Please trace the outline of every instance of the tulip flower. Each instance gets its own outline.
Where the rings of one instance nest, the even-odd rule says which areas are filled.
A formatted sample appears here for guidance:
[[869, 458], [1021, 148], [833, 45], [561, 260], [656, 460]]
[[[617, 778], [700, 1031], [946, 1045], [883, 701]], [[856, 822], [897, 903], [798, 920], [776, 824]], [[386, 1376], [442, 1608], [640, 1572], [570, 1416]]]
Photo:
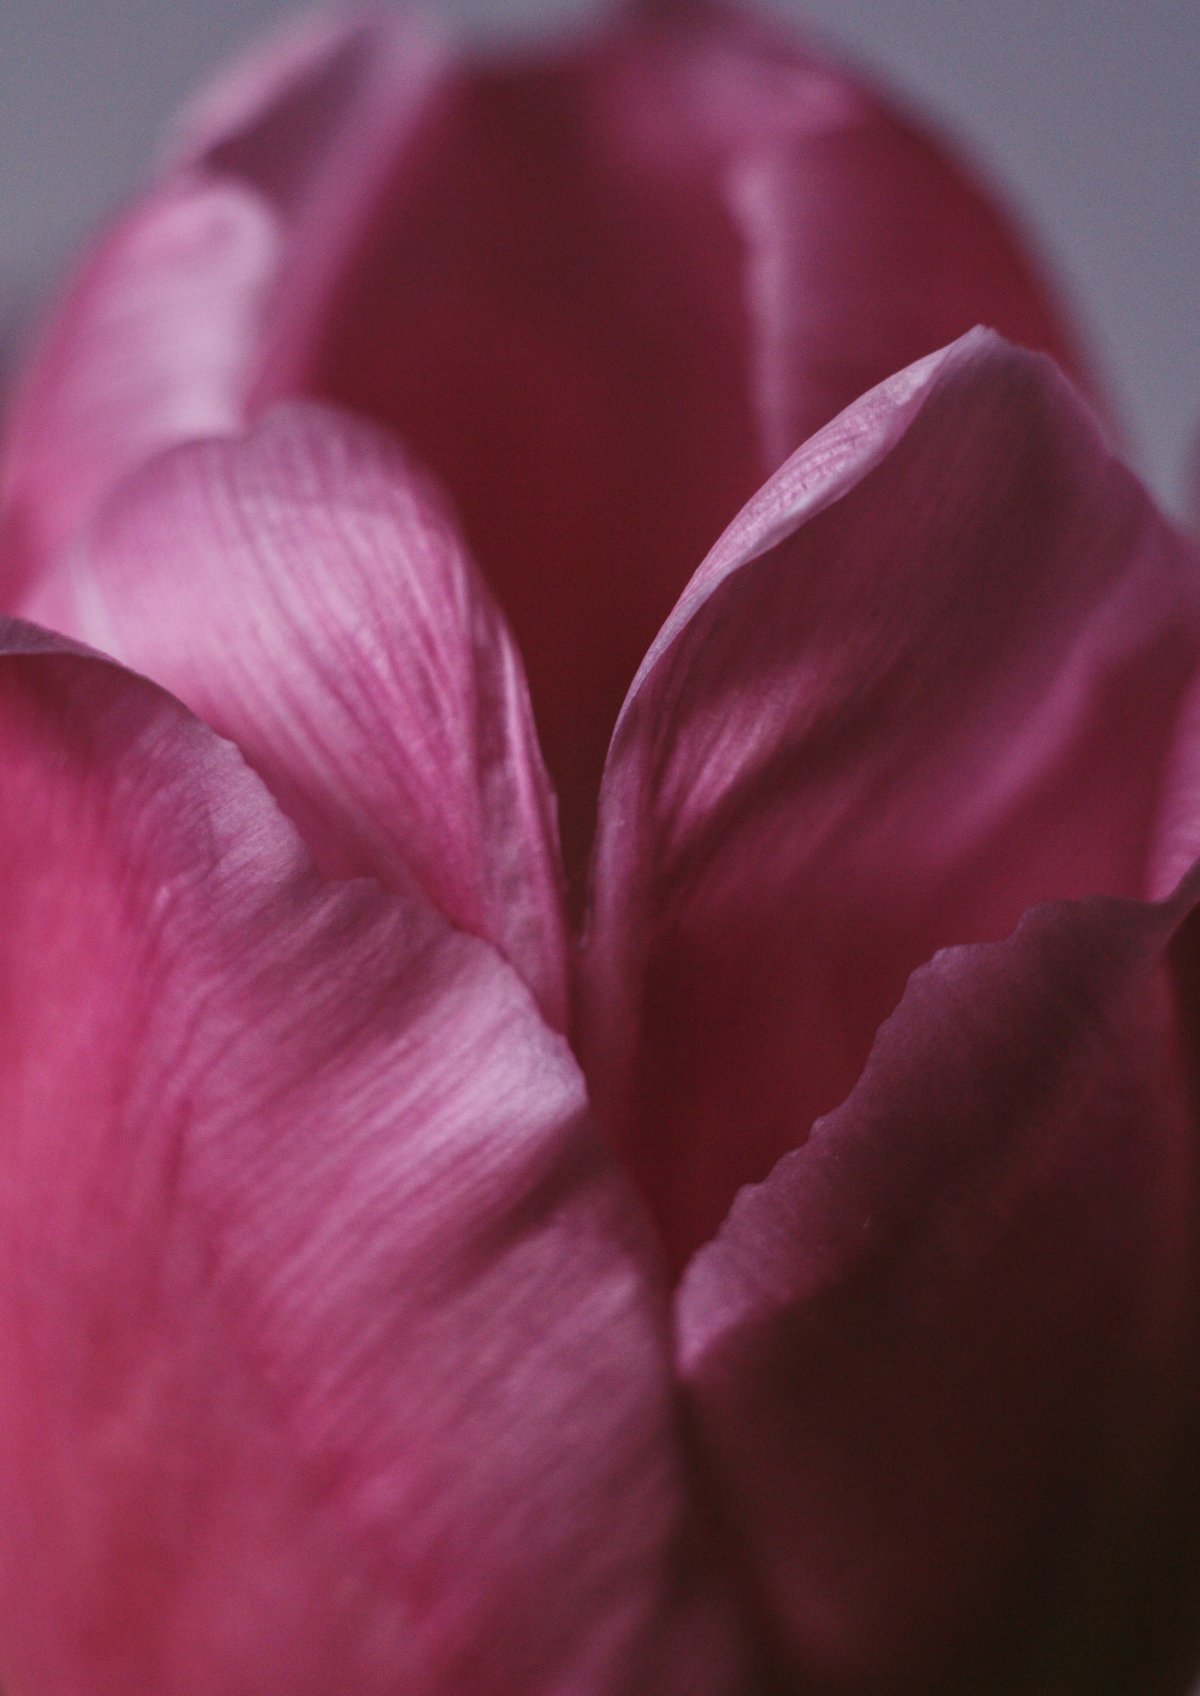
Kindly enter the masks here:
[[8, 422], [2, 535], [0, 1045], [0, 1679], [7, 1696], [1184, 1696], [1200, 1667], [1200, 1123], [1196, 1082], [1200, 981], [1200, 557], [1113, 454], [1067, 331], [1004, 219], [944, 152], [855, 79], [751, 16], [696, 4], [629, 10], [579, 40], [484, 63], [406, 15], [308, 20], [229, 74], [184, 117], [155, 181], [99, 241], [52, 316]]

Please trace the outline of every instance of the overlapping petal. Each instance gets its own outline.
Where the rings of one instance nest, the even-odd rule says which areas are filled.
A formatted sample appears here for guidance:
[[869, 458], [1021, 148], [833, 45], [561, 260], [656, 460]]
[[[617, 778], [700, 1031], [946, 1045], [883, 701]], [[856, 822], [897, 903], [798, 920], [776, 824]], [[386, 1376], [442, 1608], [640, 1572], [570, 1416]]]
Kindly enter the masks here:
[[353, 243], [382, 169], [389, 171], [441, 62], [440, 40], [429, 21], [388, 13], [373, 17], [311, 16], [220, 78], [179, 125], [162, 179], [97, 244], [51, 319], [9, 420], [4, 461], [5, 605], [15, 606], [21, 585], [38, 574], [73, 537], [112, 484], [142, 459], [178, 441], [234, 429], [279, 391], [271, 373], [296, 366], [296, 340], [307, 346], [318, 304]]
[[[582, 874], [606, 745], [628, 682], [696, 562], [784, 454], [872, 383], [980, 321], [1067, 358], [1067, 339], [1004, 221], [949, 159], [862, 86], [780, 29], [723, 6], [638, 7], [568, 47], [480, 65], [453, 56], [427, 21], [385, 14], [306, 24], [221, 82], [189, 117], [170, 159], [167, 201], [232, 193], [275, 256], [265, 284], [259, 253], [226, 262], [232, 304], [203, 307], [217, 350], [196, 358], [178, 348], [188, 282], [171, 308], [171, 265], [154, 264], [153, 302], [123, 339], [115, 378], [106, 333], [147, 244], [209, 241], [203, 209], [167, 216], [153, 198], [111, 242], [64, 307], [29, 391], [29, 420], [18, 423], [10, 497], [31, 569], [70, 532], [129, 453], [178, 440], [189, 417], [210, 428], [296, 392], [337, 400], [386, 422], [451, 488], [473, 549], [511, 620], [525, 656], [548, 763], [560, 790], [569, 867]], [[143, 368], [174, 371], [172, 412], [141, 407]], [[60, 411], [69, 427], [58, 471], [51, 451]]]
[[247, 434], [178, 448], [131, 475], [59, 571], [45, 574], [29, 610], [163, 683], [244, 752], [295, 818], [327, 875], [371, 874], [389, 887], [419, 887], [455, 924], [492, 941], [523, 973], [555, 1027], [565, 1025], [567, 954], [553, 804], [534, 735], [522, 666], [500, 614], [467, 555], [441, 496], [383, 432], [313, 405], [294, 403], [271, 414]]
[[1200, 658], [1197, 557], [1106, 449], [1085, 409], [1050, 364], [979, 331], [882, 386], [806, 445], [741, 515], [700, 570], [648, 657], [619, 722], [601, 801], [583, 1038], [596, 1088], [680, 1262], [717, 1227], [739, 1184], [758, 1179], [849, 1091], [911, 971], [948, 943], [1004, 937], [1032, 902], [1057, 896], [1150, 893], [1184, 699]]
[[665, 1329], [635, 1207], [587, 1130], [578, 1071], [513, 972], [484, 944], [453, 931], [428, 906], [361, 883], [321, 884], [292, 830], [234, 752], [149, 683], [10, 628], [0, 663], [0, 728], [5, 774], [0, 830], [6, 913], [0, 945], [0, 1497], [0, 1676], [13, 1691], [172, 1696], [293, 1696], [634, 1691], [721, 1692], [737, 1688], [726, 1610], [707, 1582], [673, 1430]]
[[67, 548], [112, 485], [142, 460], [170, 443], [237, 428], [244, 411], [280, 257], [279, 228], [260, 200], [234, 182], [191, 176], [164, 185], [114, 225], [88, 260], [54, 320], [14, 405], [5, 443], [0, 584], [4, 607], [12, 611]]
[[1196, 1087], [1200, 871], [1160, 905], [1101, 900], [1036, 908], [1007, 942], [947, 951], [917, 972], [851, 1097], [759, 1186], [743, 1192], [716, 1240], [693, 1260], [679, 1293], [682, 1370], [731, 1529], [762, 1584], [791, 1655], [798, 1686], [814, 1696], [907, 1696], [914, 1691], [1052, 1691], [1068, 1696], [1187, 1690], [1196, 1663], [1200, 1549], [1200, 1110]]

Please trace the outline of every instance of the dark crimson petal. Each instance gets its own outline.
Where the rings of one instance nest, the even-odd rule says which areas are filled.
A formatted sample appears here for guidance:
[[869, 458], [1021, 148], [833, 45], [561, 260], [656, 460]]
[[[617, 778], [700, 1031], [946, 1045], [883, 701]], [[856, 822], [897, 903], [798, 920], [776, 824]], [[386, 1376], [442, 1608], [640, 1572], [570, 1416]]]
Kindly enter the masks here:
[[915, 974], [852, 1096], [759, 1186], [742, 1192], [720, 1234], [692, 1261], [679, 1293], [681, 1363], [697, 1425], [731, 1528], [761, 1584], [805, 1696], [902, 1696], [942, 1690], [972, 1696], [1186, 1696], [1200, 1668], [1200, 959], [1200, 871], [1161, 906], [1102, 900], [1034, 909], [1009, 942], [946, 951]]

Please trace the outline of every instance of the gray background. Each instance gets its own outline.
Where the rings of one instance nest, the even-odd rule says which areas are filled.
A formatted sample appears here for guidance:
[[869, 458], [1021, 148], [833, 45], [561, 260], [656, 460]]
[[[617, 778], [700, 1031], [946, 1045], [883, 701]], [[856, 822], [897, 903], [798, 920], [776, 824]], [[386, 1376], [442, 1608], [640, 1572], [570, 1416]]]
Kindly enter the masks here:
[[[1134, 460], [1176, 510], [1184, 511], [1200, 420], [1200, 8], [1193, 0], [803, 0], [773, 0], [775, 8], [807, 22], [845, 55], [873, 70], [967, 148], [1020, 212], [1070, 294], [1127, 426]], [[0, 334], [8, 340], [71, 248], [144, 172], [148, 147], [178, 99], [215, 63], [288, 6], [286, 0], [0, 0]], [[587, 9], [575, 0], [443, 0], [443, 10], [469, 27], [501, 35], [549, 30]]]

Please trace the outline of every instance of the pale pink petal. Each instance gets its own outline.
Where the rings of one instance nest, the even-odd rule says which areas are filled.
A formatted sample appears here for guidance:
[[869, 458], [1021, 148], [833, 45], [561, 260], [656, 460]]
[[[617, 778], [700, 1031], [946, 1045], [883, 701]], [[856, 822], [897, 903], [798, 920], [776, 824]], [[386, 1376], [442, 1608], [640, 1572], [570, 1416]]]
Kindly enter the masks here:
[[404, 198], [428, 133], [435, 129], [463, 74], [432, 11], [380, 9], [347, 16], [303, 18], [216, 82], [186, 116], [172, 154], [175, 167], [192, 165], [230, 177], [264, 198], [278, 214], [288, 250], [279, 268], [271, 318], [256, 354], [255, 397], [259, 404], [307, 386], [315, 343], [323, 336], [326, 317], [377, 220], [388, 215], [389, 200]]
[[[700, 557], [787, 450], [872, 383], [983, 319], [1065, 357], [1068, 348], [1040, 287], [1001, 218], [948, 160], [862, 86], [783, 30], [729, 7], [644, 7], [566, 44], [480, 63], [452, 57], [430, 20], [383, 15], [307, 21], [219, 82], [186, 118], [169, 170], [216, 175], [253, 198], [280, 245], [266, 312], [256, 307], [257, 338], [224, 391], [233, 410], [253, 413], [283, 395], [307, 392], [385, 421], [442, 479], [460, 508], [467, 537], [511, 621], [525, 657], [548, 764], [561, 796], [568, 865], [578, 882], [586, 860], [605, 748], [635, 667]], [[43, 493], [58, 518], [41, 517], [42, 482], [24, 522], [40, 547], [69, 533], [109, 467], [107, 390], [82, 357], [71, 364], [84, 400], [50, 390], [54, 406], [93, 417], [98, 443], [63, 459], [64, 492]], [[99, 286], [70, 308], [76, 341], [112, 311]], [[112, 438], [164, 444], [177, 435], [118, 418]]]
[[16, 631], [0, 664], [1, 846], [6, 901], [0, 955], [0, 1664], [7, 1689], [47, 1696], [397, 1696], [603, 1696], [648, 1685], [679, 1695], [740, 1690], [727, 1607], [708, 1580], [674, 1431], [665, 1317], [636, 1209], [587, 1129], [578, 1071], [513, 972], [484, 944], [454, 932], [428, 907], [359, 883], [321, 884], [289, 826], [233, 750], [156, 689], [102, 660], [45, 651]]
[[256, 196], [232, 182], [193, 175], [173, 180], [144, 200], [107, 233], [59, 308], [12, 410], [3, 473], [3, 556], [0, 595], [9, 609], [71, 538], [114, 482], [144, 458], [169, 443], [236, 428], [242, 415], [279, 259], [279, 234], [274, 218]]
[[234, 164], [261, 160], [260, 177], [276, 183], [301, 179], [328, 145], [330, 127], [348, 121], [356, 97], [362, 93], [360, 77], [374, 37], [388, 27], [386, 15], [319, 7], [290, 15], [204, 85], [175, 119], [164, 154], [167, 166], [205, 164], [215, 155], [235, 154]]
[[187, 445], [153, 461], [121, 486], [61, 573], [45, 578], [30, 616], [52, 613], [58, 626], [160, 682], [240, 747], [297, 822], [327, 875], [371, 874], [390, 888], [419, 887], [455, 924], [495, 943], [532, 986], [548, 1018], [561, 1030], [566, 1020], [566, 944], [553, 806], [535, 739], [521, 663], [498, 611], [466, 553], [440, 495], [383, 432], [313, 405], [294, 403], [270, 415], [246, 436]]
[[702, 567], [648, 657], [618, 725], [601, 801], [583, 1042], [613, 1129], [680, 1259], [712, 1233], [739, 1184], [759, 1178], [849, 1091], [910, 972], [947, 943], [1003, 937], [1036, 899], [1148, 892], [1182, 701], [1200, 657], [1200, 561], [1103, 445], [1086, 411], [1050, 364], [979, 331], [874, 391], [800, 451], [742, 514]]
[[1104, 900], [1037, 908], [1007, 942], [946, 951], [916, 973], [852, 1096], [758, 1187], [743, 1192], [717, 1238], [692, 1261], [679, 1294], [681, 1360], [699, 1438], [728, 1524], [779, 1630], [797, 1687], [816, 1696], [912, 1696], [916, 1692], [1184, 1695], [1200, 1662], [1196, 1606], [1200, 1582], [1200, 1146], [1195, 1070], [1200, 1012], [1200, 874], [1176, 898], [1159, 906]]
[[430, 22], [383, 14], [372, 18], [310, 17], [218, 80], [185, 118], [162, 182], [113, 225], [88, 259], [46, 330], [9, 420], [3, 477], [5, 606], [14, 607], [20, 586], [66, 545], [112, 483], [151, 452], [192, 437], [233, 429], [280, 387], [269, 371], [295, 365], [294, 340], [312, 335], [310, 318], [356, 239], [356, 228], [437, 77], [443, 51]]

